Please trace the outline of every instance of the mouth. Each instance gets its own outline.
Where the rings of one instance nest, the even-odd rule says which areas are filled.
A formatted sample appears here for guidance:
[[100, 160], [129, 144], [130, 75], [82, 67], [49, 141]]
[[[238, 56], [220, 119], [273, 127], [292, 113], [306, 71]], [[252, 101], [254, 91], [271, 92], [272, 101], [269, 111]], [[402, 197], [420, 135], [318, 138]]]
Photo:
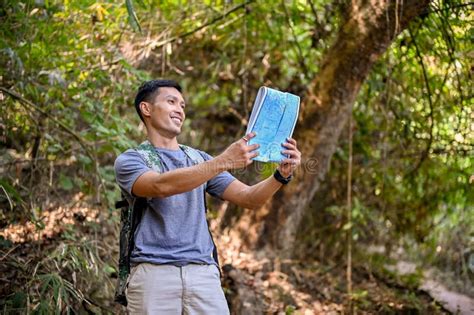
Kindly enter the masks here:
[[182, 118], [178, 116], [171, 116], [171, 120], [174, 122], [176, 123], [174, 124], [181, 125], [182, 123]]

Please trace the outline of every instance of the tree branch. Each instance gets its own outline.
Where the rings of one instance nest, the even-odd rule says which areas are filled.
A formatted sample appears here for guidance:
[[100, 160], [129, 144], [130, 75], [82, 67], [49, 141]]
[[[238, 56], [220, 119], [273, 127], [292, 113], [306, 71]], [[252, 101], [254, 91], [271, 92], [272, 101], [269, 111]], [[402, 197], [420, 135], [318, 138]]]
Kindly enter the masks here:
[[[54, 122], [66, 132], [71, 135], [76, 139], [86, 152], [89, 152], [88, 148], [83, 139], [67, 126], [62, 122], [30, 101], [26, 99], [19, 94], [4, 87], [0, 86], [0, 90], [11, 96], [13, 98], [18, 100], [22, 103], [39, 112], [47, 117]], [[91, 154], [90, 158], [94, 158]]]
[[234, 12], [240, 10], [238, 9], [246, 8], [247, 5], [255, 1], [256, 0], [249, 0], [237, 6], [236, 6], [223, 14], [214, 18], [208, 22], [194, 29], [170, 38], [157, 43], [154, 49], [160, 48], [165, 45], [176, 41], [176, 40], [184, 38], [189, 36], [221, 20], [229, 15]]
[[[103, 180], [100, 174], [97, 160], [94, 154], [90, 150], [88, 146], [84, 140], [80, 136], [61, 121], [32, 102], [26, 99], [19, 94], [7, 88], [0, 86], [0, 91], [1, 91], [9, 95], [13, 98], [19, 101], [23, 104], [39, 112], [48, 118], [52, 121], [67, 133], [77, 140], [79, 144], [84, 150], [88, 156], [94, 164], [97, 178], [98, 178], [100, 183], [98, 191], [105, 187], [103, 185]], [[100, 199], [99, 195], [97, 195], [98, 202]]]
[[[469, 2], [471, 3], [459, 4], [460, 5], [447, 6], [443, 8], [439, 8], [431, 10], [429, 11], [432, 12], [444, 12], [448, 10], [456, 9], [460, 8], [467, 7], [471, 6], [474, 7], [474, 2]], [[471, 10], [473, 9], [472, 7]]]
[[420, 168], [421, 164], [425, 161], [429, 154], [433, 139], [433, 135], [434, 121], [433, 112], [434, 108], [432, 99], [432, 95], [430, 87], [427, 73], [418, 45], [411, 29], [411, 27], [408, 27], [408, 31], [413, 42], [416, 52], [417, 57], [419, 61], [421, 67], [425, 85], [427, 90], [429, 107], [429, 111], [428, 115], [429, 121], [429, 137], [428, 142], [426, 148], [423, 152], [419, 161], [415, 167], [408, 174], [413, 174]]
[[309, 71], [309, 70], [305, 62], [305, 59], [300, 45], [299, 44], [296, 34], [291, 22], [291, 19], [288, 12], [285, 4], [285, 0], [282, 0], [282, 6], [284, 10], [285, 16], [287, 20], [287, 22], [294, 40], [294, 45], [296, 46], [297, 50], [298, 59], [301, 69], [302, 67], [304, 78], [308, 79], [307, 73], [308, 75]]

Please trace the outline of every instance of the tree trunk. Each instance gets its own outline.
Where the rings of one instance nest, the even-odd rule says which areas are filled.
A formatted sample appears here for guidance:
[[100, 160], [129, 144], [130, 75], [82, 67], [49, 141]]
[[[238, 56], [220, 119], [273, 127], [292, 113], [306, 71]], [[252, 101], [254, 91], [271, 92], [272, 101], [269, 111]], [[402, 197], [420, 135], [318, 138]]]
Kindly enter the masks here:
[[397, 35], [406, 28], [410, 21], [428, 11], [429, 0], [414, 0], [380, 1], [354, 0], [348, 6], [344, 21], [333, 44], [324, 57], [320, 71], [308, 88], [307, 94], [304, 98], [294, 137], [302, 154], [302, 166], [297, 170], [294, 181], [279, 192], [272, 201], [258, 211], [245, 209], [237, 224], [233, 225], [234, 231], [238, 231], [244, 245], [252, 249], [263, 248], [272, 251], [277, 250], [282, 258], [291, 255], [297, 229], [300, 224], [305, 210], [315, 194], [329, 169], [331, 158], [337, 146], [339, 137], [361, 86], [373, 65], [387, 49]]

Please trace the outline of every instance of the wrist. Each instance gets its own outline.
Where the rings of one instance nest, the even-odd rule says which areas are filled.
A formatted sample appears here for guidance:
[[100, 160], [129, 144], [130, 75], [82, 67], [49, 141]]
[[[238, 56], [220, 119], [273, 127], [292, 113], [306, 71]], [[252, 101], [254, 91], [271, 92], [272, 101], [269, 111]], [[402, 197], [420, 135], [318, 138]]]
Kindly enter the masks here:
[[273, 176], [276, 180], [284, 185], [288, 184], [291, 180], [292, 179], [292, 175], [291, 174], [287, 176], [286, 176], [280, 172], [281, 171], [277, 168], [274, 173]]
[[286, 171], [286, 172], [281, 170], [280, 167], [277, 167], [276, 171], [277, 171], [285, 178], [292, 177], [292, 172], [290, 171]]

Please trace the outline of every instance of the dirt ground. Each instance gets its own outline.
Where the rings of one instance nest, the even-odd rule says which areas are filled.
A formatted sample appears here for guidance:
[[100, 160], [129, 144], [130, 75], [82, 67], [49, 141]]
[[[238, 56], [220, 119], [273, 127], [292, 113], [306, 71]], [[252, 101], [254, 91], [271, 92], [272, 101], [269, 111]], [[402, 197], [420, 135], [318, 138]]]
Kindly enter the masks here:
[[[353, 271], [353, 292], [351, 298], [347, 295], [345, 268], [344, 264], [325, 265], [317, 261], [304, 261], [271, 259], [258, 253], [247, 253], [240, 250], [230, 236], [214, 234], [219, 249], [221, 265], [223, 272], [223, 286], [233, 314], [351, 314], [445, 314], [449, 312], [429, 296], [425, 291], [412, 288], [374, 271], [367, 264], [355, 263]], [[25, 222], [4, 226], [0, 231], [0, 307], [4, 310], [17, 303], [19, 313], [26, 313], [26, 308], [33, 309], [36, 305], [28, 303], [35, 300], [41, 304], [40, 290], [31, 284], [36, 273], [40, 273], [39, 266], [55, 271], [67, 283], [71, 283], [78, 297], [71, 307], [79, 312], [86, 310], [90, 313], [97, 314], [115, 313], [120, 309], [111, 302], [116, 273], [112, 271], [107, 274], [107, 267], [113, 270], [118, 254], [118, 244], [114, 247], [114, 235], [117, 226], [101, 217], [98, 210], [84, 205], [78, 205], [74, 208], [68, 209], [57, 207], [44, 212], [43, 225], [39, 226], [31, 222]], [[71, 237], [80, 242], [94, 241], [98, 248], [98, 258], [94, 262], [101, 265], [97, 269], [97, 278], [81, 279], [81, 272], [68, 272], [69, 268], [58, 265], [58, 261], [50, 257], [66, 242], [71, 243]], [[110, 291], [97, 295], [97, 286], [100, 290]], [[48, 265], [40, 264], [48, 260]], [[95, 287], [95, 291], [87, 292]], [[76, 233], [73, 238], [70, 233]]]

